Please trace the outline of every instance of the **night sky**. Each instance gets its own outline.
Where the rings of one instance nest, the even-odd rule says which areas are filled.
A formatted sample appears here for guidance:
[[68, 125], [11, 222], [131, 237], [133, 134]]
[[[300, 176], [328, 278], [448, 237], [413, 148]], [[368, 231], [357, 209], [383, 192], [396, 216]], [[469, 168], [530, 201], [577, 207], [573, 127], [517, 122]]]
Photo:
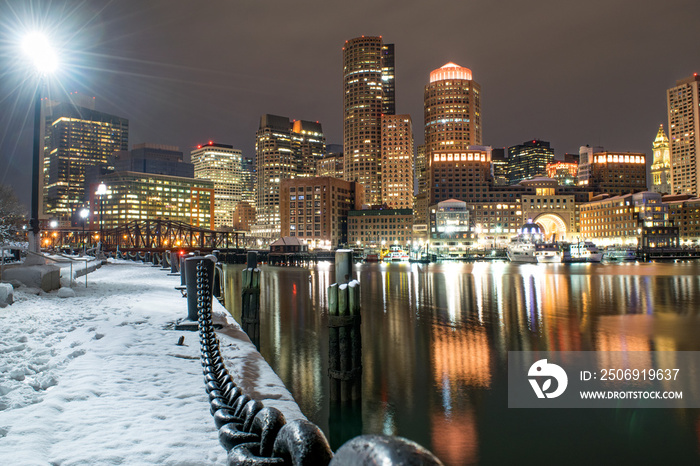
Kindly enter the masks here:
[[63, 71], [51, 79], [51, 96], [71, 90], [97, 97], [96, 109], [130, 119], [130, 145], [146, 142], [176, 145], [187, 154], [196, 144], [212, 140], [233, 145], [251, 157], [260, 116], [265, 113], [322, 122], [328, 143], [342, 144], [342, 47], [345, 40], [362, 35], [379, 35], [396, 46], [397, 113], [411, 113], [416, 144], [423, 143], [423, 91], [430, 71], [450, 61], [472, 69], [474, 80], [481, 84], [484, 143], [499, 148], [536, 138], [551, 141], [557, 158], [586, 144], [603, 146], [608, 150], [650, 152], [659, 124], [666, 122], [665, 90], [700, 69], [700, 2], [696, 0], [669, 0], [652, 2], [643, 0], [531, 1], [516, 0], [446, 1], [338, 1], [173, 0], [53, 1], [14, 0], [0, 1], [0, 184], [12, 184], [21, 200], [30, 203], [32, 99], [37, 80], [18, 55], [18, 38], [33, 25], [43, 25], [52, 32], [63, 55]]

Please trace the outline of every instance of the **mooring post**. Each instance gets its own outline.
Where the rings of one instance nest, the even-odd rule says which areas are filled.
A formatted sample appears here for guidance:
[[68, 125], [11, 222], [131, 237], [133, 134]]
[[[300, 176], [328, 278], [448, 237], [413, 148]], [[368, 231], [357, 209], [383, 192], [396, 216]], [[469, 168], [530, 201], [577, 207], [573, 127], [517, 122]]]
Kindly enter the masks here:
[[360, 321], [360, 291], [359, 282], [352, 279], [352, 250], [338, 250], [335, 256], [336, 282], [328, 288], [329, 302], [329, 373], [331, 380], [331, 399], [344, 401], [360, 398], [361, 352]]
[[[186, 276], [187, 303], [188, 311], [188, 320], [198, 322], [198, 315], [197, 302], [198, 298], [197, 291], [197, 264], [201, 262], [207, 268], [208, 276], [213, 277], [215, 262], [216, 258], [213, 256], [195, 256], [184, 259], [184, 270], [182, 274]], [[207, 294], [212, 295], [212, 288], [213, 280], [209, 278]]]
[[257, 253], [250, 250], [247, 254], [247, 268], [242, 271], [242, 307], [241, 318], [243, 329], [248, 335], [255, 346], [259, 349], [260, 339], [260, 271], [257, 267]]

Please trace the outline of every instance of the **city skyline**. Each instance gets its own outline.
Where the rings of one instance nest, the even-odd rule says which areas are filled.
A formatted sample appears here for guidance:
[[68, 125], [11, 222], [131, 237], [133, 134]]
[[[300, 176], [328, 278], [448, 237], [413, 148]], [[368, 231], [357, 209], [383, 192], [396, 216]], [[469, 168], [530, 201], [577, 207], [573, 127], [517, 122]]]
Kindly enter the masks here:
[[[410, 114], [414, 121], [421, 121], [423, 92], [431, 71], [450, 61], [471, 69], [482, 87], [483, 143], [500, 148], [536, 138], [550, 141], [558, 157], [585, 144], [600, 145], [610, 150], [645, 152], [650, 160], [651, 146], [659, 124], [667, 124], [665, 91], [700, 68], [690, 60], [700, 55], [697, 41], [692, 40], [693, 9], [700, 9], [696, 2], [680, 1], [642, 6], [637, 2], [588, 2], [569, 11], [552, 2], [490, 6], [456, 3], [442, 10], [418, 3], [404, 2], [399, 10], [387, 3], [372, 4], [375, 15], [365, 15], [369, 2], [355, 2], [352, 6], [306, 5], [277, 9], [250, 4], [236, 5], [215, 1], [195, 9], [187, 2], [149, 2], [148, 7], [128, 1], [108, 4], [53, 2], [54, 13], [41, 13], [48, 23], [62, 11], [60, 29], [71, 32], [62, 47], [73, 51], [71, 73], [60, 76], [63, 87], [97, 97], [96, 109], [130, 119], [130, 145], [142, 142], [176, 145], [186, 154], [202, 141], [215, 140], [242, 149], [244, 156], [252, 156], [257, 125], [261, 114], [294, 115], [298, 118], [321, 122], [329, 144], [342, 143], [342, 46], [346, 40], [363, 35], [380, 35], [395, 46], [396, 88], [396, 112]], [[28, 204], [31, 143], [31, 100], [33, 84], [14, 56], [15, 36], [32, 7], [38, 12], [40, 3], [8, 1], [1, 4], [3, 81], [0, 85], [0, 184], [12, 184], [21, 200]], [[416, 131], [416, 145], [423, 142], [422, 132]]]

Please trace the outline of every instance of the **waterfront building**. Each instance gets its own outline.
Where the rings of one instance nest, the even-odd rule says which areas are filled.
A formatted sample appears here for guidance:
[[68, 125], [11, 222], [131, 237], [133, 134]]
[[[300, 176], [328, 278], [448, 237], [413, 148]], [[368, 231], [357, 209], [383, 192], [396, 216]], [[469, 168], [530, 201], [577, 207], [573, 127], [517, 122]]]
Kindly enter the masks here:
[[413, 237], [414, 243], [420, 241], [426, 242], [428, 239], [428, 233], [429, 215], [428, 217], [430, 195], [428, 187], [429, 185], [429, 164], [425, 144], [417, 146], [414, 161], [414, 193], [413, 208], [414, 216]]
[[295, 237], [308, 245], [310, 249], [322, 248], [330, 249], [339, 247], [348, 243], [348, 212], [360, 208], [363, 201], [362, 189], [360, 184], [331, 177], [300, 177], [281, 180], [281, 200], [280, 204], [281, 220], [281, 236]]
[[[114, 152], [128, 150], [129, 123], [127, 119], [94, 110], [94, 99], [71, 99], [71, 102], [57, 102], [45, 101], [43, 107], [44, 125], [43, 174], [40, 179], [41, 189], [42, 218], [56, 219], [63, 224], [68, 224], [83, 205], [87, 197], [85, 190], [86, 172], [89, 168], [106, 165]], [[89, 108], [75, 103], [90, 106]]]
[[519, 183], [520, 181], [538, 176], [544, 176], [547, 172], [547, 164], [552, 163], [554, 159], [554, 151], [550, 146], [549, 141], [531, 140], [519, 145], [512, 146], [508, 148], [508, 181], [511, 185]]
[[114, 172], [104, 176], [101, 181], [105, 184], [107, 191], [104, 195], [96, 194], [97, 184], [93, 183], [89, 188], [89, 197], [91, 209], [90, 223], [95, 227], [99, 227], [101, 216], [103, 228], [113, 228], [132, 221], [155, 219], [179, 221], [201, 228], [214, 229], [214, 206], [215, 194], [214, 185], [211, 181], [157, 174], [133, 172]]
[[474, 244], [477, 238], [477, 232], [471, 227], [470, 214], [466, 202], [453, 199], [449, 199], [430, 207], [430, 239], [428, 249], [440, 257], [457, 258], [465, 257], [467, 252]]
[[677, 226], [679, 231], [679, 239], [681, 244], [689, 246], [700, 246], [700, 198], [688, 195], [669, 195], [663, 197], [663, 202], [668, 206], [668, 219], [671, 224]]
[[381, 186], [382, 191], [381, 196], [383, 205], [392, 209], [413, 209], [414, 178], [413, 173], [414, 145], [411, 119], [410, 115], [382, 115], [382, 135], [381, 158], [382, 173]]
[[346, 41], [343, 50], [343, 122], [344, 178], [349, 181], [357, 181], [363, 185], [366, 202], [371, 205], [378, 205], [382, 204], [381, 193], [381, 115], [395, 113], [395, 87], [394, 48], [392, 44], [385, 44], [380, 36], [363, 36]]
[[598, 193], [605, 193], [613, 196], [644, 191], [647, 189], [646, 172], [646, 157], [644, 153], [617, 152], [606, 152], [595, 153], [590, 168], [590, 176], [588, 188]]
[[551, 242], [558, 241], [574, 241], [578, 232], [578, 211], [576, 207], [576, 196], [572, 193], [558, 188], [558, 183], [556, 179], [544, 177], [536, 177], [529, 180], [522, 181], [520, 185], [529, 188], [529, 192], [521, 194], [521, 207], [523, 224], [530, 221], [540, 226], [546, 239]]
[[398, 245], [407, 249], [411, 247], [412, 237], [413, 214], [411, 209], [363, 209], [348, 212], [348, 245], [352, 247], [374, 249], [388, 249], [392, 245]]
[[695, 196], [700, 196], [700, 155], [698, 151], [700, 147], [700, 76], [696, 73], [691, 77], [677, 81], [676, 86], [667, 90], [668, 118], [670, 153], [671, 175], [671, 194], [689, 194]]
[[279, 237], [280, 229], [280, 184], [282, 180], [298, 177], [309, 177], [315, 169], [316, 159], [320, 158], [325, 151], [325, 143], [320, 124], [316, 122], [300, 121], [291, 122], [287, 117], [266, 114], [261, 117], [259, 128], [256, 134], [257, 202], [256, 235], [271, 239]]
[[653, 159], [651, 167], [651, 174], [652, 180], [651, 191], [663, 194], [671, 194], [671, 168], [669, 142], [668, 138], [665, 133], [661, 124], [658, 131], [652, 147], [653, 153]]
[[208, 180], [214, 182], [215, 196], [215, 214], [214, 223], [216, 230], [226, 227], [233, 228], [233, 213], [238, 203], [241, 199], [242, 190], [241, 163], [242, 152], [230, 145], [210, 142], [203, 145], [198, 145], [196, 149], [191, 152], [191, 160], [194, 167], [194, 175], [196, 179]]
[[[582, 238], [593, 241], [600, 246], [616, 245], [649, 246], [674, 246], [674, 233], [669, 221], [668, 206], [662, 202], [662, 194], [645, 191], [632, 194], [628, 194], [610, 197], [604, 194], [596, 197], [592, 201], [579, 206], [580, 214], [580, 234]], [[677, 245], [678, 231], [676, 227], [675, 232], [675, 245]], [[650, 235], [654, 237], [651, 243], [644, 237]], [[665, 228], [663, 235], [657, 232]]]
[[441, 67], [430, 72], [430, 83], [424, 87], [424, 124], [426, 153], [430, 158], [435, 151], [449, 150], [453, 151], [466, 149], [470, 146], [477, 146], [482, 144], [482, 134], [480, 100], [480, 85], [472, 79], [472, 74], [471, 70], [452, 63], [448, 63]]

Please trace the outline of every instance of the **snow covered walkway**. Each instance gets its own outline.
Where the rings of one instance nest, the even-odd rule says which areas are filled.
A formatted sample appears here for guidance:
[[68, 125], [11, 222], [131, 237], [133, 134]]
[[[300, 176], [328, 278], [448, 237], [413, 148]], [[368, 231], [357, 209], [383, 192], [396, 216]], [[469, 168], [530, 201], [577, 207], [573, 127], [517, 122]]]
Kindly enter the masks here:
[[[179, 277], [169, 277], [164, 270], [149, 265], [118, 261], [111, 262], [89, 275], [87, 288], [79, 284], [74, 286], [75, 298], [59, 298], [57, 292], [36, 294], [25, 288], [15, 289], [15, 304], [0, 310], [0, 465], [146, 464], [181, 465], [226, 464], [226, 451], [220, 446], [204, 388], [197, 332], [173, 331], [173, 322], [187, 315], [186, 302], [174, 288], [179, 282]], [[214, 309], [218, 322], [226, 325], [225, 336], [220, 335], [222, 350], [232, 377], [249, 394], [282, 411], [289, 420], [303, 417], [292, 397], [223, 308], [215, 301]], [[175, 344], [184, 334], [185, 346]]]

